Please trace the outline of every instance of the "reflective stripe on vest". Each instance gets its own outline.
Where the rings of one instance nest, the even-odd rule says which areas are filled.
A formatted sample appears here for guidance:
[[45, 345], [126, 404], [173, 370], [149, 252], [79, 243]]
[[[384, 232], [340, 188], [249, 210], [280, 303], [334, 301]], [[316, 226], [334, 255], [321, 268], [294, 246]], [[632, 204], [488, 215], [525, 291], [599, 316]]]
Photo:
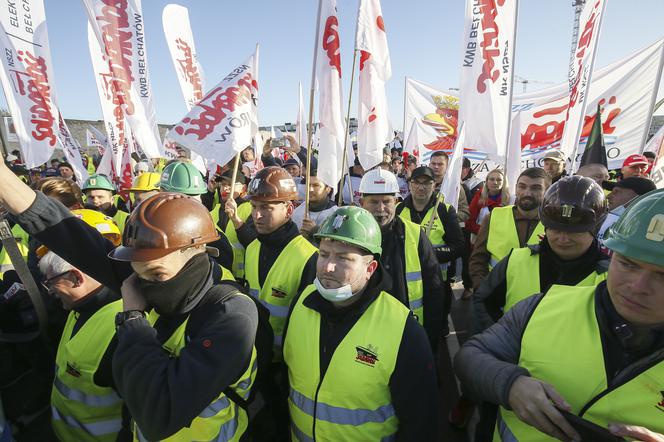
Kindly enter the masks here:
[[58, 348], [56, 358], [56, 371], [51, 396], [53, 423], [53, 429], [60, 440], [73, 440], [82, 441], [103, 440], [114, 441], [121, 428], [122, 414], [122, 400], [112, 388], [97, 386], [94, 381], [94, 375], [115, 333], [114, 316], [122, 310], [122, 300], [117, 300], [102, 307], [89, 318], [72, 338], [72, 333], [79, 314], [73, 311], [69, 313]]
[[[506, 271], [506, 299], [504, 307], [504, 314], [508, 311], [518, 302], [530, 296], [541, 292], [540, 279], [540, 253], [534, 253], [527, 247], [512, 250]], [[606, 279], [606, 272], [599, 274], [594, 270], [575, 286], [596, 286], [600, 282]]]
[[[239, 240], [233, 223], [229, 220], [223, 231], [222, 231], [231, 244], [233, 252], [232, 274], [239, 279], [244, 279], [245, 259], [245, 249]], [[248, 202], [243, 202], [238, 206], [237, 211], [238, 216], [245, 222], [251, 215], [251, 204]], [[219, 220], [219, 210], [223, 210], [221, 204], [216, 204], [210, 213], [216, 227], [218, 226]]]
[[281, 360], [281, 349], [282, 335], [291, 302], [297, 294], [305, 267], [309, 259], [318, 249], [302, 236], [298, 235], [289, 242], [279, 255], [271, 267], [261, 287], [259, 280], [259, 260], [261, 245], [258, 240], [254, 240], [248, 247], [246, 251], [246, 271], [245, 275], [249, 288], [250, 295], [261, 302], [270, 312], [269, 321], [274, 333], [274, 360]]
[[423, 296], [423, 286], [421, 270], [421, 265], [418, 250], [421, 229], [419, 225], [403, 219], [405, 230], [404, 251], [405, 249], [405, 276], [409, 307], [413, 312], [420, 324], [424, 325]]
[[[197, 415], [187, 427], [181, 429], [174, 434], [162, 440], [167, 441], [208, 441], [212, 440], [219, 441], [239, 441], [246, 430], [248, 423], [248, 417], [246, 411], [230, 400], [221, 391], [219, 396]], [[242, 398], [247, 399], [254, 381], [257, 369], [256, 351], [254, 347], [252, 351], [251, 362], [247, 368], [237, 381], [228, 387], [232, 389]], [[180, 352], [185, 346], [188, 339], [185, 335], [188, 318], [177, 328], [167, 341], [162, 344], [162, 348], [172, 357], [179, 357]], [[137, 422], [134, 426], [134, 440], [145, 441]], [[154, 325], [160, 315], [153, 311], [148, 316], [148, 321]]]
[[[489, 269], [493, 268], [499, 261], [509, 254], [512, 249], [521, 247], [520, 243], [513, 212], [513, 205], [501, 207], [495, 207], [491, 212], [487, 242], [487, 250], [491, 256], [490, 258]], [[544, 227], [539, 221], [527, 242], [528, 245], [538, 244], [540, 240], [540, 236], [544, 236]]]
[[107, 440], [115, 440], [117, 433], [121, 430], [122, 424], [122, 417], [113, 419], [88, 423], [83, 423], [71, 416], [61, 415], [57, 408], [52, 407], [52, 418], [54, 422], [54, 427], [58, 427], [62, 424], [79, 431], [79, 437], [83, 439], [60, 439], [63, 440], [105, 440], [108, 438], [99, 439], [105, 436], [113, 436]]
[[284, 345], [284, 359], [288, 368], [290, 385], [289, 404], [293, 440], [305, 441], [315, 440], [326, 441], [387, 440], [394, 437], [398, 428], [398, 421], [392, 404], [389, 384], [395, 365], [406, 321], [409, 314], [408, 309], [395, 298], [382, 291], [366, 310], [336, 348], [322, 380], [320, 369], [320, 313], [304, 305], [304, 300], [315, 293], [315, 287], [311, 285], [304, 290], [292, 312]]
[[[551, 384], [570, 405], [572, 412], [605, 428], [610, 421], [645, 427], [656, 433], [664, 433], [663, 407], [659, 406], [662, 400], [661, 387], [664, 383], [664, 362], [643, 367], [630, 378], [612, 388], [608, 388], [600, 331], [596, 316], [595, 287], [578, 287], [554, 285], [542, 299], [530, 318], [523, 335], [518, 365], [528, 370], [533, 377]], [[553, 439], [520, 421], [511, 411], [501, 408], [500, 413], [505, 425], [518, 441], [549, 441]], [[498, 431], [494, 440], [500, 440]]]

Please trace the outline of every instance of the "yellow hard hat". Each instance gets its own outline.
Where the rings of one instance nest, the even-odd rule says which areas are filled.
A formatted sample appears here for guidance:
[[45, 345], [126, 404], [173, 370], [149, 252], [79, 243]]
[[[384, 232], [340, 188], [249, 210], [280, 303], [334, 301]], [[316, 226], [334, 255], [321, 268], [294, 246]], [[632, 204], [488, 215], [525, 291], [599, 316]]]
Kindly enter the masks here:
[[[105, 215], [99, 211], [88, 209], [76, 209], [71, 211], [75, 216], [93, 227], [116, 246], [120, 245], [122, 240], [122, 234], [119, 228], [112, 218]], [[37, 258], [42, 258], [49, 250], [46, 246], [42, 245], [36, 249]]]
[[159, 173], [153, 172], [145, 172], [136, 177], [131, 188], [128, 190], [133, 191], [148, 191], [159, 190], [159, 184], [161, 176]]

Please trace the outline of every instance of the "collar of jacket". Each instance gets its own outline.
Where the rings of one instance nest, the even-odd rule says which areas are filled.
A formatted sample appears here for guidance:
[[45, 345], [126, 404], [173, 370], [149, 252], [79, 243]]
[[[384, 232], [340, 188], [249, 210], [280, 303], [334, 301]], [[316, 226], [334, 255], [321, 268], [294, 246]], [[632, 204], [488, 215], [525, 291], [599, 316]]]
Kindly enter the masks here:
[[90, 313], [94, 313], [102, 307], [121, 298], [120, 294], [114, 292], [102, 285], [86, 296], [75, 303], [72, 309], [78, 313], [83, 314]]
[[270, 234], [257, 234], [257, 239], [262, 243], [260, 244], [272, 249], [282, 249], [294, 238], [300, 234], [296, 224], [291, 220], [289, 219], [286, 223]]
[[534, 245], [528, 245], [532, 254], [541, 254], [556, 265], [562, 272], [574, 272], [590, 268], [596, 269], [597, 273], [602, 273], [608, 270], [609, 257], [601, 252], [597, 238], [594, 239], [590, 247], [579, 257], [573, 260], [567, 261], [560, 259], [551, 248], [546, 237], [538, 244]]
[[376, 270], [369, 280], [364, 291], [360, 296], [360, 299], [351, 305], [345, 307], [339, 308], [334, 307], [333, 303], [325, 299], [316, 291], [310, 296], [303, 301], [303, 305], [317, 312], [326, 319], [337, 320], [352, 316], [361, 316], [371, 304], [378, 296], [381, 291], [389, 292], [391, 288], [391, 280], [388, 274], [383, 269], [379, 260], [379, 264]]

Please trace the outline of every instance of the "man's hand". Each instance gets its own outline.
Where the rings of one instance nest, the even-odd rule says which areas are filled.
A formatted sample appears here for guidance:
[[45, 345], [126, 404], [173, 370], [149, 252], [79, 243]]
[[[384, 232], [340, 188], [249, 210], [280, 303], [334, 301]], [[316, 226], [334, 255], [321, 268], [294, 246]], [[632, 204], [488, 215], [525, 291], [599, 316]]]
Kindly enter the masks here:
[[288, 140], [290, 147], [285, 147], [284, 150], [291, 152], [297, 155], [301, 150], [301, 148], [299, 144], [292, 135], [286, 135], [286, 139]]
[[518, 418], [524, 422], [551, 436], [563, 441], [576, 440], [582, 440], [578, 434], [556, 408], [571, 410], [570, 406], [555, 390], [552, 386], [542, 381], [526, 376], [521, 376], [512, 384], [508, 399], [510, 406]]
[[234, 225], [235, 229], [239, 229], [245, 222], [238, 216], [237, 209], [237, 204], [233, 196], [229, 194], [226, 201], [225, 205], [224, 210], [228, 217]]
[[124, 280], [121, 287], [121, 291], [123, 302], [123, 310], [125, 311], [136, 310], [145, 311], [147, 304], [144, 298], [138, 288], [137, 273], [133, 273], [128, 278]]
[[609, 431], [616, 436], [629, 438], [637, 441], [646, 442], [664, 442], [664, 435], [659, 433], [655, 433], [643, 427], [638, 426], [610, 423], [608, 427]]
[[315, 222], [310, 219], [306, 217], [302, 220], [302, 225], [300, 229], [300, 233], [304, 236], [309, 238], [313, 237], [313, 235], [317, 230], [317, 226]]

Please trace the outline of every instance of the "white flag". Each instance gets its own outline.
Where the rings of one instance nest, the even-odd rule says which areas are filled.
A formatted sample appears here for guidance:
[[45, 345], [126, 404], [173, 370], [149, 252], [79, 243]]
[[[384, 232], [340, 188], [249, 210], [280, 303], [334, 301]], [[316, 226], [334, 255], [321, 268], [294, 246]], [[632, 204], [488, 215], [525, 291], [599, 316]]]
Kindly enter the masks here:
[[[196, 51], [187, 8], [176, 4], [169, 4], [163, 9], [162, 22], [169, 49], [188, 111], [202, 98], [205, 90], [205, 80], [202, 68], [198, 60]], [[191, 161], [201, 173], [206, 174], [209, 167], [204, 159], [195, 152], [191, 152]], [[168, 141], [164, 139], [164, 154], [169, 155], [166, 151]]]
[[107, 149], [111, 149], [111, 172], [108, 176], [116, 181], [120, 190], [124, 191], [132, 186], [131, 177], [123, 173], [123, 158], [125, 158], [125, 151], [133, 151], [133, 138], [121, 103], [117, 98], [115, 91], [117, 84], [97, 40], [94, 35], [91, 25], [88, 23], [88, 41], [90, 54], [99, 96], [107, 142]]
[[303, 100], [302, 87], [301, 83], [299, 83], [299, 98], [297, 118], [296, 137], [295, 137], [298, 142], [300, 146], [308, 147], [308, 133], [306, 120], [307, 114], [306, 114]]
[[515, 197], [516, 182], [521, 170], [521, 112], [517, 111], [513, 115], [511, 126], [511, 133], [507, 155], [505, 175], [512, 199]]
[[466, 146], [484, 151], [491, 158], [498, 162], [504, 159], [507, 147], [511, 117], [512, 93], [514, 66], [514, 50], [516, 31], [517, 0], [490, 1], [478, 2], [474, 0], [466, 0], [466, 7], [461, 70], [460, 97], [460, 118], [466, 125]]
[[654, 152], [656, 155], [660, 147], [664, 141], [664, 125], [659, 128], [659, 129], [647, 143], [644, 147], [643, 152]]
[[463, 150], [465, 127], [465, 123], [462, 123], [459, 131], [459, 135], [455, 144], [454, 150], [448, 161], [448, 166], [440, 188], [440, 192], [444, 198], [444, 202], [452, 206], [456, 209], [458, 208], [458, 201], [461, 184], [461, 178], [463, 159]]
[[335, 189], [342, 176], [342, 160], [345, 129], [342, 107], [341, 61], [339, 28], [336, 9], [336, 0], [321, 0], [319, 5], [320, 25], [318, 32], [316, 55], [316, 77], [318, 85], [319, 115], [320, 126], [318, 132], [318, 178], [331, 187]]
[[257, 102], [258, 98], [258, 45], [256, 51], [242, 64], [233, 70], [205, 95], [191, 111], [167, 133], [166, 137], [220, 165], [224, 165], [252, 143], [252, 138], [258, 130]]
[[361, 165], [367, 170], [383, 161], [383, 148], [392, 138], [392, 130], [390, 124], [385, 85], [391, 76], [391, 65], [385, 29], [379, 0], [360, 0], [355, 49], [360, 51], [359, 72], [358, 146], [358, 155]]
[[144, 22], [140, 0], [119, 0], [112, 2], [101, 0], [82, 0], [85, 7], [94, 37], [103, 52], [108, 74], [107, 81], [112, 84], [107, 90], [112, 93], [115, 104], [125, 115], [136, 141], [147, 156], [151, 158], [162, 157], [162, 145], [156, 121], [156, 116], [148, 69]]
[[416, 158], [419, 165], [420, 145], [418, 133], [418, 119], [413, 119], [408, 136], [405, 141], [403, 148], [403, 152], [408, 154]]
[[577, 43], [573, 63], [570, 68], [569, 79], [570, 90], [564, 130], [560, 143], [560, 150], [568, 157], [575, 158], [578, 149], [579, 139], [584, 123], [588, 94], [591, 81], [596, 50], [599, 37], [605, 4], [605, 0], [588, 0], [584, 5], [580, 15], [580, 32]]
[[59, 111], [54, 86], [54, 78], [44, 6], [42, 0], [35, 0], [22, 7], [13, 8], [8, 5], [0, 10], [0, 49], [4, 55], [1, 62], [0, 77], [25, 163], [28, 168], [36, 167], [46, 162], [53, 154], [56, 148], [62, 149], [73, 168], [79, 182], [87, 178], [87, 170], [83, 167], [78, 144], [73, 138]]

